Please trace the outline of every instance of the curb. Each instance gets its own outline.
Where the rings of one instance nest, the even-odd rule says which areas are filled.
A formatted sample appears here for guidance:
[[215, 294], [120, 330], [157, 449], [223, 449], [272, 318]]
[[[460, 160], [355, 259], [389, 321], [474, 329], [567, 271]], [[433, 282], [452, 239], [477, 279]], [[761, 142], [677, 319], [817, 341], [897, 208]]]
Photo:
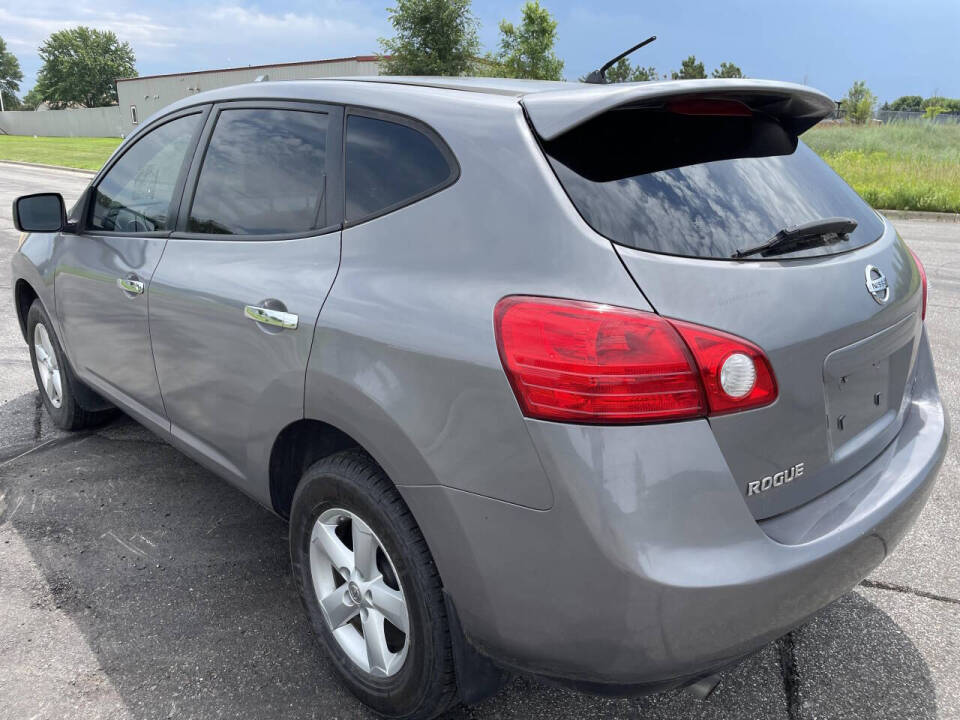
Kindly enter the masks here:
[[937, 222], [960, 223], [960, 213], [935, 212], [925, 211], [915, 211], [893, 210], [878, 209], [879, 212], [891, 220], [923, 220]]
[[0, 164], [5, 165], [11, 165], [36, 168], [45, 169], [51, 169], [92, 176], [96, 175], [97, 171], [87, 170], [63, 166], [8, 160], [0, 160]]

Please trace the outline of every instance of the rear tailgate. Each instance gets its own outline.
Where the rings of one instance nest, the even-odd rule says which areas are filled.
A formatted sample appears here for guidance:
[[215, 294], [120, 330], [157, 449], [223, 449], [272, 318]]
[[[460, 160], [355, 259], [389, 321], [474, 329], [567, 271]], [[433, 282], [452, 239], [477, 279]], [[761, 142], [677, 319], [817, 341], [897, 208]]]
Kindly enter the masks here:
[[[773, 516], [811, 500], [849, 477], [878, 455], [901, 428], [921, 332], [921, 279], [909, 252], [894, 231], [804, 145], [797, 143], [797, 135], [832, 110], [833, 102], [809, 88], [757, 81], [652, 83], [525, 96], [523, 104], [558, 177], [587, 223], [610, 239], [649, 303], [659, 314], [731, 332], [760, 346], [769, 357], [779, 386], [778, 400], [768, 407], [709, 418], [715, 437], [752, 513], [759, 519]], [[833, 216], [850, 217], [859, 225], [847, 238], [826, 238], [822, 244], [771, 257], [732, 258], [737, 250], [760, 244], [785, 227]], [[877, 289], [880, 275], [886, 278], [887, 293]]]
[[[905, 394], [920, 336], [919, 276], [907, 251], [890, 227], [878, 242], [853, 253], [811, 260], [741, 263], [683, 259], [618, 247], [623, 262], [658, 313], [721, 329], [753, 341], [768, 354], [779, 385], [778, 401], [757, 410], [710, 418], [714, 434], [752, 512], [759, 518], [772, 516], [810, 500], [848, 478], [875, 457], [897, 433], [902, 423]], [[883, 269], [889, 281], [890, 299], [881, 307], [865, 288], [864, 269], [869, 264]], [[761, 491], [750, 493], [750, 482], [761, 483]]]

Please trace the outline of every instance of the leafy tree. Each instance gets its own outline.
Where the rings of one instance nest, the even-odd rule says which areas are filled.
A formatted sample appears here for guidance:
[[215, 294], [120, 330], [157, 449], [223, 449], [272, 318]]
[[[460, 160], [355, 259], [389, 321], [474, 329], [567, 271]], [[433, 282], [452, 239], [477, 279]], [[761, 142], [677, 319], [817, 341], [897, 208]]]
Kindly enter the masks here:
[[8, 110], [17, 108], [20, 103], [17, 93], [19, 92], [19, 83], [23, 78], [18, 58], [8, 51], [4, 40], [0, 37], [0, 93], [2, 93], [3, 107]]
[[841, 109], [846, 117], [854, 124], [866, 124], [872, 116], [876, 102], [876, 98], [867, 87], [864, 81], [856, 81], [848, 92], [847, 97], [842, 100]]
[[890, 109], [896, 111], [922, 111], [923, 107], [923, 98], [918, 95], [899, 96], [890, 106]]
[[102, 31], [82, 26], [52, 33], [38, 50], [43, 63], [37, 78], [36, 88], [37, 94], [54, 108], [69, 106], [96, 107], [111, 105], [117, 103], [116, 80], [120, 78], [136, 76], [135, 55], [129, 43], [120, 41], [112, 31]]
[[718, 68], [713, 70], [712, 77], [717, 78], [743, 78], [744, 75], [739, 67], [732, 63], [722, 62]]
[[920, 110], [926, 110], [931, 107], [938, 107], [943, 108], [942, 112], [960, 112], [960, 99], [955, 99], [938, 96], [933, 96], [923, 100], [921, 106]]
[[20, 109], [25, 110], [36, 110], [39, 105], [44, 101], [35, 87], [28, 91], [22, 99], [20, 106]]
[[628, 82], [632, 69], [631, 63], [626, 58], [622, 58], [606, 71], [605, 75], [607, 82], [614, 83]]
[[472, 14], [470, 0], [396, 0], [396, 6], [388, 9], [389, 19], [396, 33], [393, 38], [378, 40], [385, 56], [381, 60], [382, 73], [392, 75], [436, 75], [457, 76], [471, 73], [480, 50], [477, 19]]
[[520, 25], [516, 26], [507, 20], [502, 20], [499, 25], [500, 34], [499, 49], [494, 58], [507, 77], [553, 80], [561, 80], [564, 62], [558, 58], [554, 51], [557, 23], [547, 9], [541, 6], [537, 0], [528, 0], [522, 8], [522, 19]]
[[655, 68], [651, 66], [649, 67], [633, 66], [626, 58], [621, 58], [617, 63], [606, 71], [606, 78], [609, 83], [630, 82], [635, 82], [655, 80], [659, 77]]
[[941, 106], [933, 105], [928, 105], [925, 109], [924, 114], [924, 118], [932, 120], [936, 118], [940, 114], [947, 112], [947, 108]]
[[673, 80], [684, 79], [702, 79], [707, 78], [707, 76], [703, 62], [698, 62], [695, 56], [691, 55], [687, 59], [683, 60], [679, 71], [674, 71], [670, 74]]

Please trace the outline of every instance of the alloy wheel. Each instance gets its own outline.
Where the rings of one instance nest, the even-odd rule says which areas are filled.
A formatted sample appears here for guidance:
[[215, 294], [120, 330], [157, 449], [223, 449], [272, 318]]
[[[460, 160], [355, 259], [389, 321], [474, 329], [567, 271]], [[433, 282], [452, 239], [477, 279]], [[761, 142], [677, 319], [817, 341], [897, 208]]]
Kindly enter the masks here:
[[383, 545], [371, 529], [355, 512], [333, 507], [323, 512], [314, 523], [310, 543], [310, 566], [314, 590], [325, 620], [332, 634], [347, 656], [362, 670], [376, 677], [389, 677], [399, 672], [405, 661], [409, 645], [409, 616], [405, 597], [393, 563]]
[[34, 348], [38, 373], [43, 391], [54, 408], [60, 408], [62, 403], [62, 378], [56, 353], [53, 347], [48, 331], [42, 322], [38, 322], [35, 326], [34, 333]]

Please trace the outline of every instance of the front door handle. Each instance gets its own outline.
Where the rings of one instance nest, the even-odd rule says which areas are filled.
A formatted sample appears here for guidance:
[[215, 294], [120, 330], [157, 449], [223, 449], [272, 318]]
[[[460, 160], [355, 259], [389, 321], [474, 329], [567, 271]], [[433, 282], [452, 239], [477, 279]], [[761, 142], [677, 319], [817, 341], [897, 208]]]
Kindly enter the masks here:
[[247, 318], [259, 323], [269, 326], [285, 329], [296, 329], [298, 326], [298, 315], [289, 312], [281, 311], [259, 306], [246, 305], [244, 308], [244, 314]]
[[144, 292], [144, 283], [138, 280], [127, 278], [118, 278], [116, 281], [117, 286], [124, 291], [132, 294], [139, 295]]

